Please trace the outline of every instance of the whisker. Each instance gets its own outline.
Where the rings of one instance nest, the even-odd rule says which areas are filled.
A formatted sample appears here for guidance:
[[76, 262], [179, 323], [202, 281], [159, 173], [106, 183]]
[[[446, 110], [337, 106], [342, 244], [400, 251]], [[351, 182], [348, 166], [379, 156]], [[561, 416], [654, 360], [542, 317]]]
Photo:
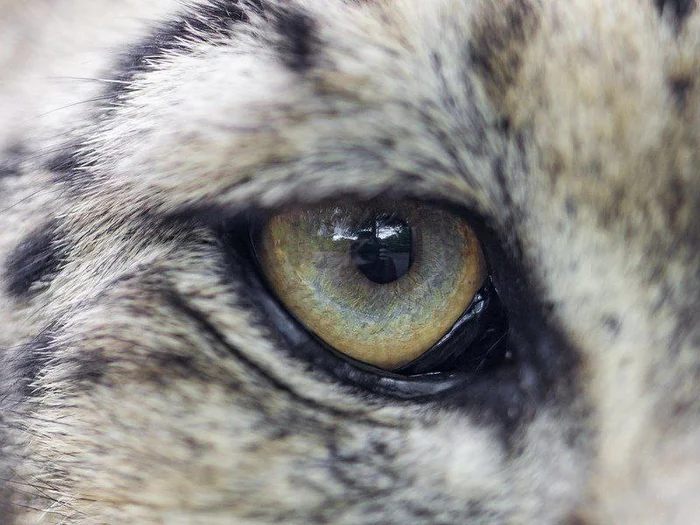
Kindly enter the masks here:
[[18, 200], [9, 206], [0, 209], [0, 212], [3, 213], [13, 209], [19, 205], [28, 201], [34, 198], [39, 195], [43, 192], [51, 192], [53, 188], [42, 188], [37, 191]]
[[113, 97], [110, 94], [97, 97], [76, 102], [56, 108], [40, 114], [35, 115], [23, 121], [20, 121], [19, 124], [24, 124], [31, 121], [51, 114], [59, 111], [71, 108], [77, 106], [90, 103], [95, 102], [102, 100], [107, 100]]
[[129, 84], [129, 82], [115, 79], [106, 79], [94, 77], [86, 77], [64, 76], [54, 76], [52, 77], [46, 77], [47, 79], [56, 80], [65, 80], [88, 81], [105, 83], [124, 84]]

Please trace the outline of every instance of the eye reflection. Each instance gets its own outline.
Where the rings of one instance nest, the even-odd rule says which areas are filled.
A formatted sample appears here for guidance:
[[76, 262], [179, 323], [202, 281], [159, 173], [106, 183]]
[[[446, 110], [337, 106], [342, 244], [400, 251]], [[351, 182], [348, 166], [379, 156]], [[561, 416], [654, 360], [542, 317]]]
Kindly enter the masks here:
[[397, 280], [408, 272], [412, 263], [412, 232], [410, 226], [404, 221], [394, 216], [386, 214], [380, 214], [364, 224], [360, 229], [356, 240], [351, 247], [351, 258], [365, 277], [378, 284], [386, 284]]

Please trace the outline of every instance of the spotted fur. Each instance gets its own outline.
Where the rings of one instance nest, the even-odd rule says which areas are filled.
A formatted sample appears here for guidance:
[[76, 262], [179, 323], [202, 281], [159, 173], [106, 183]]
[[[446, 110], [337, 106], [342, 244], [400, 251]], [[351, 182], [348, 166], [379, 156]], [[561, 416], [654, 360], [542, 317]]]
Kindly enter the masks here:
[[[9, 1], [0, 6], [0, 263], [3, 279], [0, 295], [1, 523], [344, 524], [687, 524], [700, 522], [700, 215], [700, 14], [693, 0], [357, 0], [114, 0]], [[402, 397], [369, 385], [350, 384], [323, 364], [317, 348], [296, 343], [279, 321], [284, 317], [243, 255], [239, 230], [246, 216], [331, 199], [363, 200], [379, 196], [426, 200], [479, 222], [490, 267], [508, 315], [513, 366], [432, 395]]]

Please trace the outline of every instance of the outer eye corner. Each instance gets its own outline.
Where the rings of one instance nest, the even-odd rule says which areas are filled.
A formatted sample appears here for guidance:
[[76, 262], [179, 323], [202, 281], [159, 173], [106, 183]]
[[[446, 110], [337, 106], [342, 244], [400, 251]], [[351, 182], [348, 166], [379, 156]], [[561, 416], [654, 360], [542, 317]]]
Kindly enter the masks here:
[[362, 203], [332, 203], [286, 209], [250, 226], [251, 247], [262, 275], [281, 305], [337, 358], [353, 364], [366, 372], [393, 377], [411, 377], [459, 372], [476, 373], [497, 354], [504, 354], [502, 342], [507, 323], [487, 272], [487, 263], [476, 234], [465, 219], [436, 207], [411, 201], [370, 201]]

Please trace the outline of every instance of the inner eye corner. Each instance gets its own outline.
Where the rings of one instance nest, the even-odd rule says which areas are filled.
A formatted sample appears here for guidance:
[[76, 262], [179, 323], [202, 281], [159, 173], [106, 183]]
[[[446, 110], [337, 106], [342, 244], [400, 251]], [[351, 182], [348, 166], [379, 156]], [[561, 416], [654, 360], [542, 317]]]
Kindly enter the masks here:
[[[328, 354], [370, 374], [407, 379], [457, 373], [476, 374], [494, 367], [505, 354], [503, 336], [507, 330], [507, 320], [488, 272], [488, 263], [477, 234], [467, 219], [471, 214], [447, 211], [436, 204], [410, 200], [357, 202], [333, 201], [316, 205], [286, 207], [275, 213], [252, 215], [247, 233], [252, 259], [269, 292], [300, 326], [323, 346]], [[430, 251], [429, 256], [416, 258], [416, 252]], [[418, 248], [411, 243], [424, 243]], [[417, 227], [422, 235], [414, 235]]]

